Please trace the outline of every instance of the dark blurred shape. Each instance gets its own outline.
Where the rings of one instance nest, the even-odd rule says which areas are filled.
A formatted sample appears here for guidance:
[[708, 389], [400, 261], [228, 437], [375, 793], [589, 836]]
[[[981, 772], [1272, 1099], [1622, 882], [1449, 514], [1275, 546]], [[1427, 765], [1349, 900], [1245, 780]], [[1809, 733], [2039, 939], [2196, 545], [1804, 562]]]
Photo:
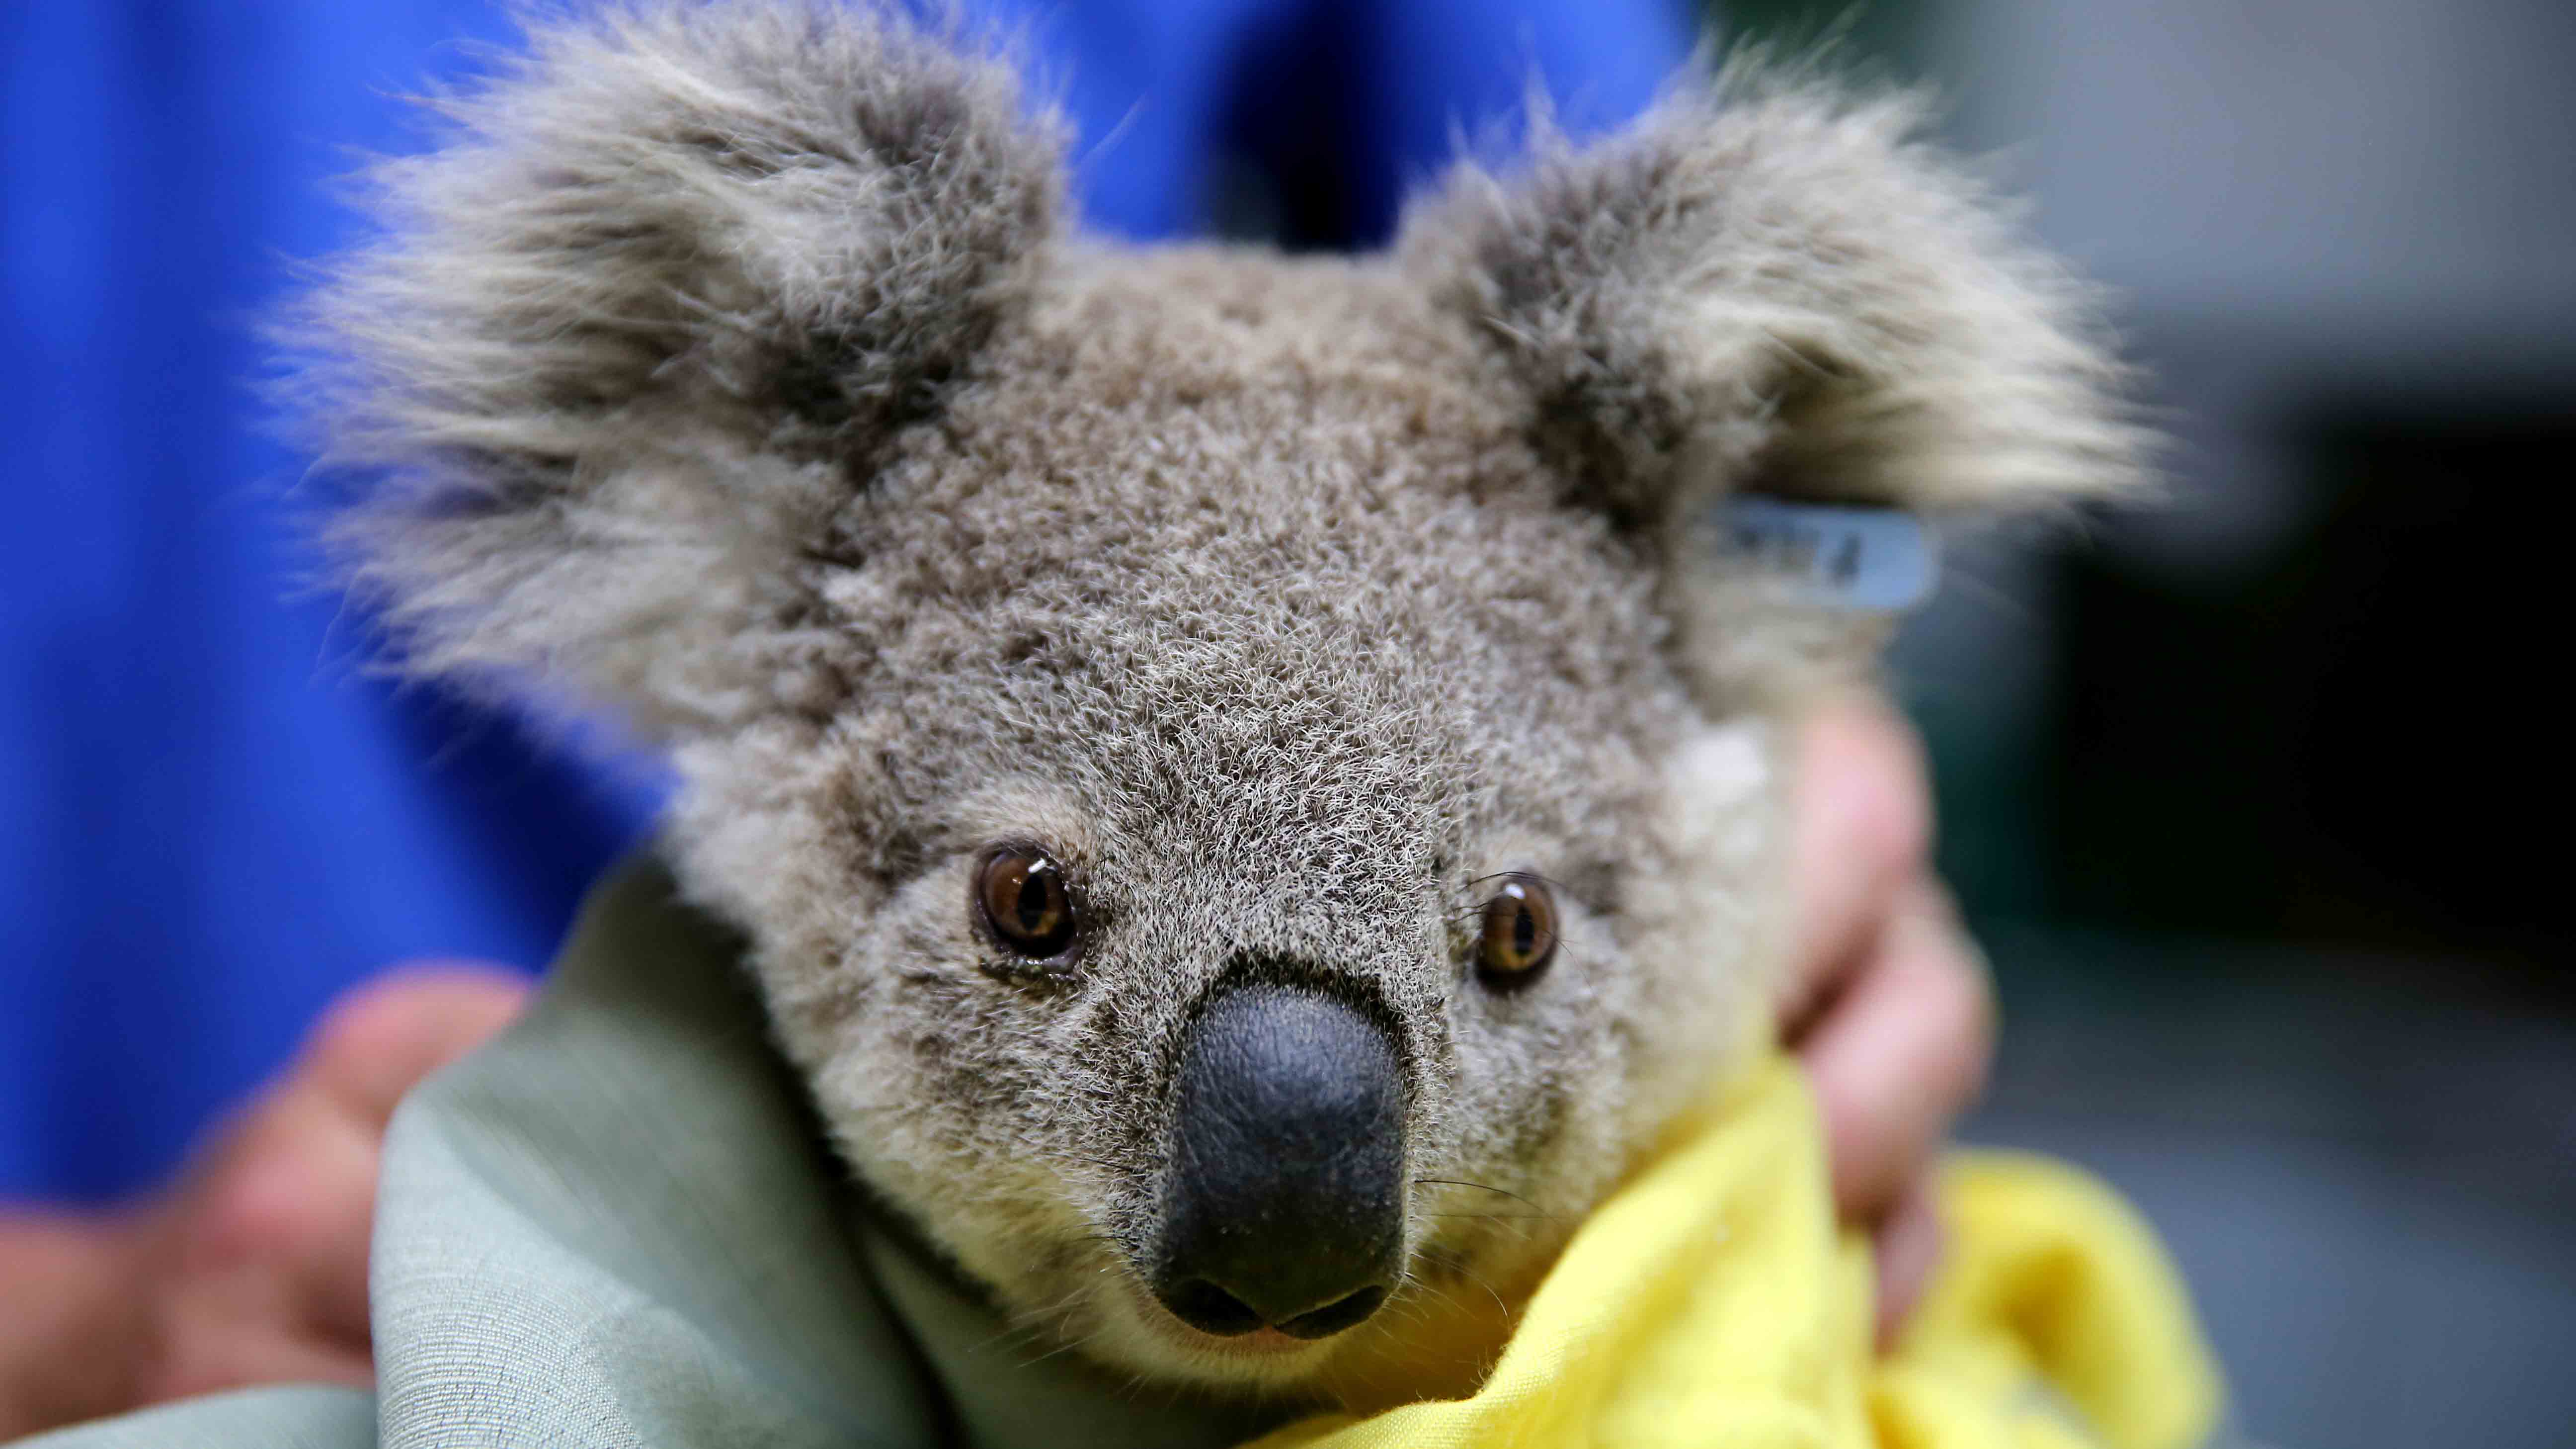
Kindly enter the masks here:
[[2447, 411], [2404, 397], [2320, 403], [2294, 426], [2307, 524], [2254, 569], [2194, 578], [2131, 569], [2114, 553], [2071, 555], [2055, 753], [2048, 763], [2052, 900], [2063, 915], [2098, 926], [2444, 953], [2456, 974], [2473, 972], [2562, 1010], [2576, 1007], [2564, 907], [2571, 797], [2563, 680], [2576, 497], [2565, 479], [2576, 450], [2576, 408], [2515, 408], [2498, 399]]

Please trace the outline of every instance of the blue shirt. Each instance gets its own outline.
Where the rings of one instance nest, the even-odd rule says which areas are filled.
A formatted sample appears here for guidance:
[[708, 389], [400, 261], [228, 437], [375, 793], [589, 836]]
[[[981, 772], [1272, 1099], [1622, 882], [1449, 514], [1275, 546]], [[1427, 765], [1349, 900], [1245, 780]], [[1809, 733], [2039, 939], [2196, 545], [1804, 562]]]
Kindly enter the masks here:
[[[0, 529], [0, 1195], [92, 1199], [131, 1190], [167, 1170], [206, 1118], [274, 1070], [330, 995], [393, 961], [430, 954], [544, 962], [588, 881], [646, 830], [659, 790], [649, 775], [588, 765], [514, 719], [369, 675], [367, 626], [299, 580], [312, 566], [284, 505], [300, 461], [261, 430], [257, 321], [293, 281], [292, 259], [326, 254], [351, 234], [327, 187], [363, 151], [402, 150], [417, 137], [399, 95], [471, 64], [471, 41], [507, 42], [496, 7], [467, 0], [93, 0], [0, 6], [0, 428], [11, 513]], [[1404, 191], [1454, 155], [1457, 134], [1516, 108], [1534, 68], [1577, 130], [1636, 112], [1685, 53], [1688, 23], [1676, 0], [990, 0], [981, 10], [1025, 23], [1078, 130], [1076, 187], [1089, 224], [1136, 238], [1172, 237], [1248, 207], [1293, 245], [1355, 245], [1384, 239]]]

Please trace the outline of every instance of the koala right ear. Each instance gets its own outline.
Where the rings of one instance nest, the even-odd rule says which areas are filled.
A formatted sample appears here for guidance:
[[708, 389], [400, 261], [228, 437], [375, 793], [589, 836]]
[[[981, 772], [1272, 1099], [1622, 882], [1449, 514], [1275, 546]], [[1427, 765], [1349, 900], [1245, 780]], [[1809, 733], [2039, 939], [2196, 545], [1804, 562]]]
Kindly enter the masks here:
[[1056, 224], [1064, 182], [1061, 123], [1024, 116], [1010, 65], [929, 34], [876, 5], [813, 0], [616, 0], [586, 17], [530, 20], [525, 52], [464, 93], [435, 99], [442, 143], [426, 155], [383, 162], [366, 179], [380, 238], [335, 262], [281, 334], [301, 364], [282, 389], [333, 469], [360, 479], [325, 531], [348, 584], [383, 607], [412, 672], [525, 683], [620, 709], [649, 737], [667, 740], [728, 730], [766, 713], [829, 711], [852, 674], [816, 598], [832, 558], [829, 521], [865, 484], [897, 430], [937, 409], [952, 380], [1023, 305]]
[[1469, 165], [1405, 221], [1402, 261], [1442, 303], [1474, 324], [1533, 401], [1533, 436], [1565, 482], [1569, 499], [1659, 542], [1667, 554], [1668, 610], [1690, 671], [1714, 695], [1772, 694], [1862, 666], [1878, 631], [1739, 570], [1711, 568], [1700, 521], [1732, 492], [1945, 512], [2028, 505], [2119, 490], [2142, 479], [2145, 439], [2120, 396], [2126, 377], [2095, 320], [2092, 293], [2024, 239], [1983, 184], [1920, 140], [1924, 107], [1911, 95], [1856, 96], [1812, 75], [1739, 59], [1711, 81], [1678, 90], [1627, 132], [1579, 149], [1540, 121], [1525, 169], [1499, 176]]

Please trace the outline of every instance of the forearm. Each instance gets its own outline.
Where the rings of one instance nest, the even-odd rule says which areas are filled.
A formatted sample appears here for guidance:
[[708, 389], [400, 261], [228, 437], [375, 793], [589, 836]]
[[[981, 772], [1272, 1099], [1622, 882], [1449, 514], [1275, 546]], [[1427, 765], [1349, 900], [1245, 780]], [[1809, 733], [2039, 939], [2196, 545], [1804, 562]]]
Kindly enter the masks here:
[[67, 1215], [0, 1208], [0, 1441], [130, 1408], [137, 1385], [146, 1327], [140, 1224], [126, 1214]]

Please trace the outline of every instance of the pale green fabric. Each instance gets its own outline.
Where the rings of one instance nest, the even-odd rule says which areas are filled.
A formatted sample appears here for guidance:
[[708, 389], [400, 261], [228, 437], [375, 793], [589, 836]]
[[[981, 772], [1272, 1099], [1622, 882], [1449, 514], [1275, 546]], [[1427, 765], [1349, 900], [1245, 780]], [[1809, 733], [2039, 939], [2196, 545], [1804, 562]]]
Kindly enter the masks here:
[[222, 1449], [373, 1449], [377, 1442], [375, 1401], [370, 1394], [350, 1388], [301, 1385], [246, 1390], [201, 1398], [20, 1441], [13, 1449]]
[[227, 1395], [28, 1440], [23, 1449], [423, 1449], [511, 1445], [755, 1449], [1061, 1449], [1239, 1444], [1273, 1424], [1218, 1407], [1136, 1395], [1063, 1353], [1044, 1358], [907, 1240], [858, 1209], [844, 1173], [821, 1145], [798, 1087], [771, 1049], [727, 933], [676, 903], [664, 872], [647, 864], [627, 869], [595, 895], [538, 1004], [498, 1041], [433, 1079], [404, 1103], [388, 1137], [371, 1288], [380, 1385], [371, 1415], [366, 1395], [298, 1387]]

